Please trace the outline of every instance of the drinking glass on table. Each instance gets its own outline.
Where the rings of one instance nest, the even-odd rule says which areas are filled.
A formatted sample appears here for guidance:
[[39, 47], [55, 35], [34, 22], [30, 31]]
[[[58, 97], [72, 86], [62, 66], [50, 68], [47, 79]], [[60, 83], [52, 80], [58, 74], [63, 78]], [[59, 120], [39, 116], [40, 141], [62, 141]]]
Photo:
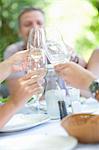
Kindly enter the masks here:
[[[31, 72], [31, 70], [38, 70], [42, 68], [46, 68], [46, 58], [44, 54], [45, 44], [45, 34], [43, 28], [32, 28], [29, 34], [27, 45], [27, 49], [29, 50], [28, 62], [29, 60], [28, 72]], [[42, 90], [36, 95], [36, 99], [37, 109], [38, 111], [40, 106], [39, 104], [39, 100], [43, 93], [44, 89], [43, 85], [43, 81], [39, 80], [38, 82], [40, 87], [41, 87]]]

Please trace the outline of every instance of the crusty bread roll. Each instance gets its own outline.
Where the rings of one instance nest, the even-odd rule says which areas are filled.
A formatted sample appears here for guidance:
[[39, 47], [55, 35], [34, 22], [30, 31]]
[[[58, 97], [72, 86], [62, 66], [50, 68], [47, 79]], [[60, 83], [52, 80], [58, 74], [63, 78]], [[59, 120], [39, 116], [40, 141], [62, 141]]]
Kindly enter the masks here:
[[84, 143], [95, 143], [99, 142], [99, 115], [96, 115], [88, 113], [84, 113], [80, 114], [73, 114], [68, 116], [64, 118], [63, 119], [61, 123], [61, 124], [63, 127], [68, 133], [68, 134], [77, 138], [79, 142]]

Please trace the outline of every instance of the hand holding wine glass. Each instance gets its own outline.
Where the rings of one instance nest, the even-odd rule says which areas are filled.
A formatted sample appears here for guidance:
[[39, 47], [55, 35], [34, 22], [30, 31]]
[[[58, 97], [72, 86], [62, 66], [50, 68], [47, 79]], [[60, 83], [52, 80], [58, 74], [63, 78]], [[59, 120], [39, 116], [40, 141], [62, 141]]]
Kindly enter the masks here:
[[[27, 45], [27, 49], [29, 49], [29, 55], [28, 60], [29, 58], [29, 63], [28, 70], [29, 72], [34, 69], [35, 70], [39, 70], [43, 68], [43, 69], [46, 68], [46, 59], [44, 54], [45, 42], [45, 36], [43, 28], [32, 28], [30, 32]], [[41, 92], [40, 92], [36, 95], [37, 99], [37, 108], [39, 111], [39, 99], [42, 95], [44, 89], [42, 85], [44, 83], [40, 81], [44, 81], [42, 79], [38, 81], [39, 84], [42, 89]]]

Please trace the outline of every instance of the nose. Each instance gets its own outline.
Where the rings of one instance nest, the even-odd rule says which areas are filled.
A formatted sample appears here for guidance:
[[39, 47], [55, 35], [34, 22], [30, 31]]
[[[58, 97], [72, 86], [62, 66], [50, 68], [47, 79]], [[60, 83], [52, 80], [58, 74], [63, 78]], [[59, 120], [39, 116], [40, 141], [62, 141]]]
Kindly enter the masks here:
[[39, 27], [37, 23], [33, 23], [32, 26], [32, 28], [38, 28]]

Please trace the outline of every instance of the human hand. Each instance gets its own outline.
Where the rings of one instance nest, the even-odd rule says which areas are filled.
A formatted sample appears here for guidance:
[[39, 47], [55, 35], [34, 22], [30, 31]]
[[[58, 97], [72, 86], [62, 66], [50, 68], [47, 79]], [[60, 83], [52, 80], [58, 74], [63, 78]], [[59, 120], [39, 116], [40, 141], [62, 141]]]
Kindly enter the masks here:
[[7, 64], [11, 67], [11, 71], [14, 72], [21, 71], [26, 69], [28, 64], [28, 57], [29, 51], [27, 50], [22, 50], [24, 51], [20, 51], [16, 53], [10, 57], [9, 57], [7, 61], [8, 63]]
[[40, 86], [39, 85], [38, 81], [45, 76], [46, 71], [43, 69], [39, 69], [41, 70], [34, 71], [30, 73], [25, 76], [20, 78], [17, 82], [18, 82], [17, 85], [15, 92], [12, 94], [10, 98], [15, 107], [20, 107], [26, 103], [24, 102], [27, 102], [32, 96], [37, 94], [42, 90]]
[[84, 89], [88, 89], [88, 88], [90, 84], [95, 78], [95, 76], [90, 72], [85, 69], [79, 65], [73, 62], [68, 62], [65, 64], [60, 64], [55, 66], [55, 69], [58, 74], [67, 82], [71, 84], [73, 86], [77, 88]]
[[4, 61], [0, 63], [0, 72], [1, 70], [0, 79], [0, 83], [8, 77], [11, 73], [19, 71], [26, 70], [28, 65], [28, 50], [23, 50], [25, 51], [21, 51], [16, 53]]

